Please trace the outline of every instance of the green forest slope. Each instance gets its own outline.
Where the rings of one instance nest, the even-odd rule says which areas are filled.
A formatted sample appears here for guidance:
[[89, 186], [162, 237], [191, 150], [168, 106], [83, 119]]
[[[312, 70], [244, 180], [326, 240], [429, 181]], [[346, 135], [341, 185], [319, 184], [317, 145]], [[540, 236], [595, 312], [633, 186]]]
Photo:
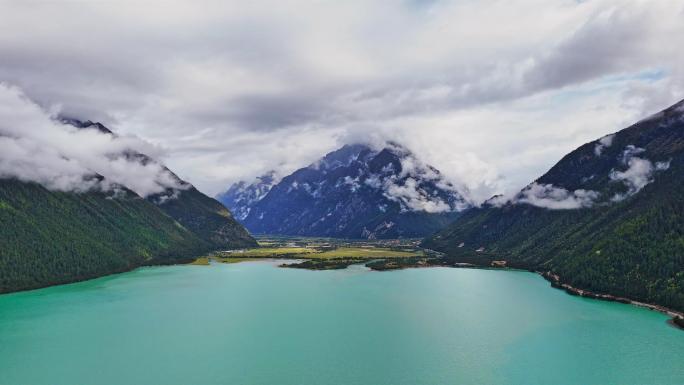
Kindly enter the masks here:
[[[508, 203], [500, 207], [489, 204], [465, 213], [451, 226], [422, 242], [425, 247], [445, 252], [452, 260], [488, 264], [493, 260], [506, 260], [510, 266], [553, 272], [564, 282], [580, 288], [661, 304], [684, 312], [684, 104], [680, 103], [655, 116], [616, 133], [610, 146], [597, 150], [598, 141], [586, 144], [569, 154], [536, 182], [543, 185], [550, 184], [572, 191], [579, 188], [599, 192], [599, 197], [592, 207], [567, 210], [553, 210], [519, 202]], [[621, 193], [629, 195], [624, 182], [609, 177], [613, 171], [627, 171], [624, 154], [629, 145], [641, 149], [638, 157], [670, 166], [665, 170], [652, 172], [649, 183], [635, 194], [617, 202], [612, 198]]]
[[16, 291], [81, 280], [129, 270], [140, 265], [186, 261], [199, 254], [210, 250], [213, 246], [182, 226], [151, 203], [128, 191], [125, 196], [113, 199], [102, 193], [67, 193], [50, 191], [37, 184], [4, 179], [0, 183], [0, 292]]

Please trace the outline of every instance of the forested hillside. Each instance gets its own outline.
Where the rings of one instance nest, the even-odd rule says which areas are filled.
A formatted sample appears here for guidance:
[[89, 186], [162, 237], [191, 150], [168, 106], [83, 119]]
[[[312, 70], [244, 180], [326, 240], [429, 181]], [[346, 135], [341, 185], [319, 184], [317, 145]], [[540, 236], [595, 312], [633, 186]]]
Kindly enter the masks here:
[[[131, 138], [119, 137], [102, 124], [71, 119], [56, 121], [41, 116], [42, 130], [25, 142], [17, 138], [22, 123], [6, 126], [0, 136], [16, 154], [24, 154], [22, 145], [36, 141], [36, 147], [53, 156], [51, 163], [32, 163], [36, 158], [29, 155], [15, 159], [1, 159], [6, 167], [0, 178], [0, 293], [81, 280], [128, 270], [143, 265], [189, 261], [210, 250], [256, 246], [256, 242], [222, 205], [179, 178], [161, 163], [137, 150], [140, 143]], [[78, 144], [52, 147], [42, 139], [60, 136], [63, 144], [73, 140]]]
[[[180, 178], [170, 170], [146, 154], [130, 151], [118, 155], [129, 159], [133, 159], [142, 164], [158, 163], [162, 169], [174, 181], [178, 188], [168, 188], [163, 192], [146, 196], [147, 200], [156, 205], [163, 211], [199, 237], [217, 248], [231, 248], [252, 247], [257, 246], [256, 242], [242, 225], [235, 220], [229, 211], [221, 203], [197, 190], [194, 186]], [[96, 130], [106, 135], [117, 136], [110, 129], [100, 123], [96, 123], [89, 121], [85, 122], [73, 119], [63, 119], [64, 122], [79, 128]]]
[[165, 199], [152, 195], [148, 200], [155, 202], [160, 209], [204, 240], [210, 243], [215, 247], [225, 249], [251, 247], [257, 246], [257, 242], [247, 231], [243, 226], [234, 219], [229, 210], [216, 200], [205, 195], [192, 186], [187, 184], [187, 189], [169, 193], [178, 195], [173, 198]]
[[212, 245], [198, 237], [159, 210], [156, 206], [127, 190], [113, 199], [110, 193], [95, 192], [81, 193], [69, 193], [50, 191], [37, 184], [7, 179], [1, 179], [0, 184], [0, 293], [76, 281], [128, 270], [144, 264], [169, 263], [191, 260], [195, 256], [211, 249]]
[[508, 201], [493, 200], [482, 207], [465, 213], [451, 226], [423, 242], [423, 246], [445, 252], [453, 260], [487, 264], [494, 260], [506, 260], [509, 266], [552, 272], [560, 276], [562, 282], [581, 288], [669, 306], [684, 311], [684, 109], [681, 103], [615, 134], [584, 145], [566, 156], [546, 174]]

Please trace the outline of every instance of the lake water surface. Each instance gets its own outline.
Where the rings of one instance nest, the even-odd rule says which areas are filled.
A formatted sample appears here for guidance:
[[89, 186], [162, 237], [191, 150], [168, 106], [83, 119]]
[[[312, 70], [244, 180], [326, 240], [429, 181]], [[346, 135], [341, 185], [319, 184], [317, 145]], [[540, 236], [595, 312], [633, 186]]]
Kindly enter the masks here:
[[373, 385], [467, 384], [684, 385], [684, 332], [667, 325], [665, 315], [627, 305], [577, 298], [554, 289], [536, 274], [512, 271], [434, 268], [375, 273], [356, 266], [342, 271], [312, 271], [277, 268], [274, 262], [251, 262], [227, 265], [152, 267], [81, 283], [0, 296], [0, 385], [193, 385], [302, 384]]

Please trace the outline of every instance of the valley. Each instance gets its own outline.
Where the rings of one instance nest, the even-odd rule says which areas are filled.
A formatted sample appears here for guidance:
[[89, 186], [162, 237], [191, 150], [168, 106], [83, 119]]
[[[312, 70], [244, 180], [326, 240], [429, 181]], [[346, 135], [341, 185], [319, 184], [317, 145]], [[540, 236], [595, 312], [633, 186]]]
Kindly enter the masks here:
[[504, 1], [415, 0], [397, 1], [65, 1], [0, 1], [0, 370], [0, 385], [684, 385], [684, 51], [676, 48], [684, 33], [684, 0]]
[[[213, 252], [208, 256], [199, 258], [194, 262], [210, 260], [222, 263], [232, 263], [244, 261], [252, 261], [278, 259], [289, 261], [280, 267], [312, 269], [310, 270], [342, 269], [354, 264], [361, 264], [389, 260], [412, 260], [418, 258], [424, 258], [430, 253], [418, 247], [419, 240], [412, 239], [406, 240], [349, 240], [330, 238], [285, 237], [257, 237], [257, 241], [260, 247]], [[292, 260], [297, 260], [297, 262], [288, 262]]]
[[[467, 187], [447, 182], [441, 173], [397, 142], [387, 142], [382, 146], [348, 144], [281, 179], [271, 172], [259, 178], [254, 184], [236, 183], [218, 197], [226, 206], [196, 189], [153, 158], [141, 152], [121, 149], [106, 156], [134, 167], [152, 168], [155, 174], [152, 187], [131, 179], [132, 190], [118, 183], [122, 175], [102, 167], [102, 174], [86, 177], [100, 189], [74, 192], [55, 191], [50, 185], [0, 178], [0, 221], [3, 225], [0, 240], [0, 292], [11, 292], [79, 281], [132, 270], [141, 266], [192, 262], [196, 265], [267, 260], [281, 261], [280, 267], [314, 270], [339, 270], [358, 264], [379, 271], [424, 267], [472, 267], [521, 269], [540, 273], [557, 287], [579, 296], [640, 305], [678, 317], [684, 310], [684, 259], [682, 255], [682, 182], [684, 178], [684, 101], [627, 128], [585, 144], [565, 156], [546, 173], [513, 196], [495, 196], [478, 205], [470, 202]], [[94, 135], [110, 141], [124, 140], [103, 124], [71, 119], [51, 123], [73, 135]]]

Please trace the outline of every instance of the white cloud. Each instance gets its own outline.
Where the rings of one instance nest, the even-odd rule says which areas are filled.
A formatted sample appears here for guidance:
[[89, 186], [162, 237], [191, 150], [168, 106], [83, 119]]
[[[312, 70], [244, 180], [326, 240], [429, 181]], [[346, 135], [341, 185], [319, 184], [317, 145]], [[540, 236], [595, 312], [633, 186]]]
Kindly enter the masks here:
[[[508, 204], [529, 204], [534, 206], [557, 210], [558, 209], [570, 209], [587, 208], [597, 204], [601, 193], [591, 190], [579, 189], [572, 191], [550, 184], [541, 184], [534, 182], [515, 195], [498, 195], [487, 200], [487, 204], [498, 207]], [[612, 169], [608, 177], [613, 181], [623, 182], [628, 192], [615, 194], [610, 200], [614, 202], [619, 202], [637, 193], [647, 185], [652, 182], [655, 172], [668, 170], [670, 166], [670, 160], [653, 163], [647, 159], [638, 156], [646, 151], [633, 145], [629, 145], [624, 148], [620, 161], [628, 168], [623, 171]], [[600, 139], [596, 145], [595, 152], [599, 156], [602, 150], [596, 151], [601, 145], [603, 149], [611, 145], [614, 135], [609, 135]]]
[[[437, 170], [423, 162], [407, 149], [393, 143], [385, 143], [382, 147], [390, 148], [398, 156], [402, 171], [397, 174], [391, 169], [392, 163], [384, 167], [382, 175], [372, 175], [364, 182], [369, 186], [382, 189], [385, 196], [389, 199], [400, 203], [402, 210], [407, 211], [421, 211], [433, 213], [460, 211], [472, 206], [472, 202], [469, 199], [469, 192], [466, 186], [457, 186], [447, 181], [443, 175]], [[450, 195], [449, 201], [445, 201], [433, 187], [439, 188], [442, 192]], [[434, 184], [430, 188], [425, 184]]]
[[652, 182], [653, 165], [650, 161], [636, 157], [629, 159], [628, 165], [628, 169], [624, 171], [619, 171], [613, 170], [610, 175], [611, 180], [618, 181], [623, 181], [628, 188], [627, 194], [618, 194], [612, 199], [615, 201], [619, 201], [624, 199], [627, 197], [635, 194], [648, 184]]
[[359, 177], [353, 178], [349, 176], [347, 176], [343, 179], [343, 183], [348, 186], [352, 193], [358, 190], [361, 186], [359, 182]]
[[615, 134], [611, 134], [603, 137], [599, 139], [595, 146], [594, 151], [595, 155], [600, 157], [604, 149], [611, 146], [614, 138]]
[[381, 177], [378, 175], [372, 174], [363, 182], [374, 189], [378, 189], [382, 187], [383, 183]]
[[42, 105], [62, 104], [64, 113], [83, 119], [102, 120], [119, 133], [132, 133], [169, 149], [169, 166], [210, 194], [224, 190], [230, 182], [250, 178], [275, 168], [282, 176], [319, 158], [323, 154], [351, 140], [373, 136], [398, 140], [453, 181], [466, 183], [474, 199], [483, 200], [494, 193], [516, 191], [549, 168], [559, 158], [577, 146], [625, 126], [684, 96], [684, 50], [672, 49], [672, 38], [684, 35], [684, 3], [610, 0], [485, 2], [472, 1], [316, 2], [286, 0], [258, 2], [210, 2], [199, 5], [181, 1], [97, 2], [0, 2], [0, 80], [19, 86]]
[[534, 182], [521, 191], [514, 199], [514, 203], [524, 203], [539, 207], [557, 210], [560, 209], [575, 209], [591, 207], [598, 198], [600, 194], [596, 191], [580, 189], [571, 191], [548, 184], [539, 184]]
[[627, 167], [625, 171], [612, 170], [609, 176], [612, 181], [622, 181], [627, 188], [627, 192], [623, 194], [617, 194], [611, 199], [614, 201], [620, 201], [637, 193], [647, 185], [653, 181], [653, 176], [656, 171], [664, 171], [668, 169], [670, 165], [670, 161], [658, 162], [654, 165], [650, 160], [636, 156], [646, 150], [630, 145], [624, 149], [622, 161]]
[[669, 160], [667, 161], [656, 162], [655, 165], [655, 169], [658, 171], [663, 171], [668, 170], [670, 166], [671, 160]]
[[[160, 164], [154, 161], [144, 162], [125, 154], [139, 152], [159, 155], [159, 149], [136, 138], [128, 136], [115, 136], [101, 132], [95, 129], [81, 129], [55, 121], [55, 116], [45, 111], [26, 97], [18, 88], [0, 84], [0, 178], [16, 178], [23, 181], [40, 183], [49, 189], [80, 192], [96, 189], [114, 192], [121, 185], [126, 186], [142, 196], [163, 192], [167, 188], [185, 188]], [[97, 175], [105, 177], [104, 181]]]
[[402, 205], [402, 209], [406, 211], [421, 211], [431, 213], [439, 213], [453, 211], [449, 204], [448, 204], [438, 197], [430, 196], [429, 193], [419, 187], [418, 182], [409, 176], [401, 185], [392, 183], [386, 186], [386, 190], [384, 194], [388, 199], [398, 202]]

